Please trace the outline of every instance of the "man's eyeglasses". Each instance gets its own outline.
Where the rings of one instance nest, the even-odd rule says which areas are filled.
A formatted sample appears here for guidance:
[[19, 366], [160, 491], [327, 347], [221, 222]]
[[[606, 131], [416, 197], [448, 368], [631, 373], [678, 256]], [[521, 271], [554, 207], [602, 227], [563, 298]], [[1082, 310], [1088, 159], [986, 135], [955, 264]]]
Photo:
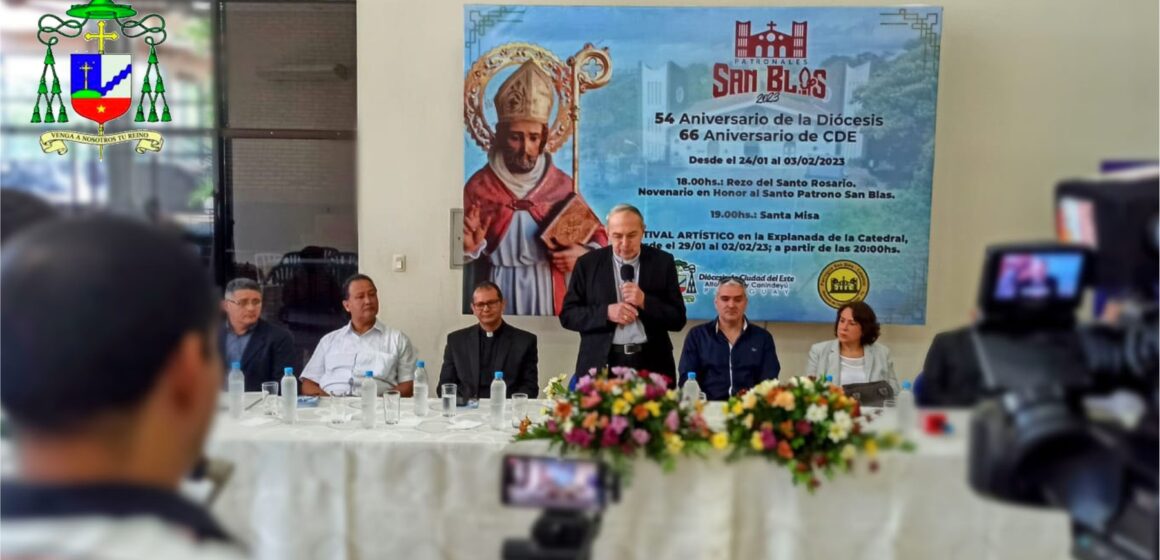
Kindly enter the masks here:
[[231, 303], [240, 307], [260, 307], [263, 301], [259, 299], [239, 300], [227, 299], [225, 300]]
[[485, 310], [496, 307], [502, 304], [502, 300], [495, 299], [497, 300], [492, 300], [472, 303], [473, 308], [480, 310]]

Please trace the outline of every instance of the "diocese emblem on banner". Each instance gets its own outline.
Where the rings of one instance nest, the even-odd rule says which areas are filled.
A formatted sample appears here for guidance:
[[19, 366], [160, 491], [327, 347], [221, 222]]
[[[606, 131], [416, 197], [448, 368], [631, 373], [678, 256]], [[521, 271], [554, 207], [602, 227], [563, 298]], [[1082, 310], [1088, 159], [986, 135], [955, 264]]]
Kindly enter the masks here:
[[818, 294], [826, 304], [835, 309], [840, 308], [843, 304], [865, 300], [869, 290], [869, 277], [864, 268], [856, 262], [849, 260], [840, 260], [828, 264], [820, 273], [818, 279]]
[[[137, 12], [131, 6], [108, 0], [91, 0], [87, 5], [75, 4], [65, 14], [75, 19], [64, 19], [52, 14], [43, 15], [38, 22], [38, 40], [47, 47], [31, 123], [69, 123], [68, 111], [62, 99], [63, 90], [53, 48], [64, 38], [81, 38], [87, 43], [96, 42], [97, 53], [74, 53], [69, 56], [68, 87], [71, 108], [77, 115], [96, 123], [96, 133], [77, 131], [50, 131], [41, 135], [40, 142], [43, 152], [63, 155], [68, 152], [68, 142], [95, 145], [102, 160], [105, 146], [136, 141], [135, 150], [140, 153], [161, 151], [164, 139], [158, 132], [147, 130], [129, 130], [106, 134], [106, 124], [127, 114], [133, 106], [133, 67], [131, 54], [106, 54], [107, 43], [144, 36], [144, 41], [150, 48], [134, 122], [171, 122], [156, 47], [166, 40], [165, 21], [160, 15], [152, 14], [133, 20]], [[96, 32], [84, 31], [89, 21], [95, 21]], [[119, 32], [107, 29], [110, 20]]]
[[697, 267], [696, 264], [679, 259], [675, 259], [675, 267], [677, 271], [679, 289], [683, 299], [687, 303], [694, 303], [697, 295], [696, 274]]

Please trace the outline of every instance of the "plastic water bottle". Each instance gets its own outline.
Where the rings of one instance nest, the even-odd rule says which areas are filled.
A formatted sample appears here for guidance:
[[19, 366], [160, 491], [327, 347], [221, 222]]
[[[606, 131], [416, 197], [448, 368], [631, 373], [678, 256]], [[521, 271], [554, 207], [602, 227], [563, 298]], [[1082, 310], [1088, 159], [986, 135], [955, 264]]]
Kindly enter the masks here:
[[904, 380], [901, 385], [902, 389], [900, 393], [897, 397], [897, 411], [898, 431], [905, 437], [911, 435], [916, 427], [917, 417], [916, 403], [910, 380]]
[[289, 367], [284, 367], [284, 375], [281, 382], [282, 415], [284, 423], [293, 424], [296, 422], [297, 398], [298, 389], [297, 380], [293, 373], [293, 368]]
[[244, 380], [244, 375], [240, 368], [240, 362], [235, 361], [231, 363], [231, 369], [227, 377], [228, 383], [228, 405], [231, 418], [236, 419], [240, 418], [243, 412], [245, 387]]
[[417, 362], [417, 366], [415, 373], [413, 388], [414, 414], [419, 417], [423, 417], [427, 415], [429, 411], [427, 401], [429, 390], [427, 373], [425, 369], [425, 362], [421, 360]]
[[687, 379], [681, 390], [681, 403], [686, 406], [691, 410], [695, 409], [696, 405], [699, 401], [701, 392], [697, 381], [695, 372], [690, 371], [687, 375]]
[[490, 387], [490, 421], [493, 428], [499, 430], [504, 429], [506, 425], [505, 418], [506, 396], [506, 384], [503, 379], [503, 371], [496, 371], [494, 375], [494, 379]]
[[377, 394], [377, 385], [373, 376], [373, 371], [366, 371], [359, 389], [362, 415], [361, 421], [362, 427], [368, 429], [373, 428], [374, 422], [375, 405]]

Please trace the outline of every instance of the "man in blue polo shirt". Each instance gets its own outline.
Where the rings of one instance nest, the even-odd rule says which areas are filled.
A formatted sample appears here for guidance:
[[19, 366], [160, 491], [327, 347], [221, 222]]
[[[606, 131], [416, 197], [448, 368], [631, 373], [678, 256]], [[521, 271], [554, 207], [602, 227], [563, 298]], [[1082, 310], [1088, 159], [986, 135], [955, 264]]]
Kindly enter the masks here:
[[745, 281], [735, 277], [721, 279], [716, 292], [715, 305], [718, 315], [716, 320], [702, 324], [690, 330], [686, 338], [679, 364], [680, 378], [683, 383], [689, 371], [696, 372], [699, 385], [709, 400], [723, 400], [764, 380], [777, 378], [780, 368], [773, 339], [768, 331], [756, 325], [749, 324], [745, 316], [748, 300]]

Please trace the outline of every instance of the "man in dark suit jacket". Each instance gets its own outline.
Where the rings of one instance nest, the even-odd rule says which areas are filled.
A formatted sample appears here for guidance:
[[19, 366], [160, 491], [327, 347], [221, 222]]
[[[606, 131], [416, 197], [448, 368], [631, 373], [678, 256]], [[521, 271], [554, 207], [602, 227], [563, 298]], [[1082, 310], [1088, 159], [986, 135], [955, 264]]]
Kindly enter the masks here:
[[982, 375], [971, 338], [971, 327], [963, 327], [937, 334], [933, 340], [925, 359], [920, 386], [915, 395], [920, 405], [935, 407], [973, 407], [982, 395]]
[[536, 336], [505, 323], [502, 317], [505, 302], [500, 288], [492, 282], [484, 281], [477, 285], [472, 296], [472, 310], [479, 324], [449, 333], [445, 349], [438, 390], [441, 395], [442, 384], [453, 383], [457, 385], [457, 395], [467, 399], [490, 398], [490, 387], [496, 371], [502, 371], [507, 388], [507, 398], [517, 393], [527, 394], [529, 398], [536, 399], [538, 392], [538, 353]]
[[676, 370], [668, 331], [679, 331], [686, 324], [686, 310], [679, 287], [673, 256], [665, 252], [642, 244], [645, 226], [641, 212], [629, 204], [615, 206], [607, 217], [610, 246], [590, 252], [577, 260], [560, 316], [562, 327], [581, 333], [581, 341], [575, 373], [582, 376], [591, 369], [607, 366], [624, 366], [658, 373], [674, 378]]
[[228, 282], [222, 304], [226, 317], [220, 335], [223, 361], [228, 369], [232, 362], [240, 362], [245, 378], [245, 391], [260, 391], [262, 382], [280, 380], [285, 367], [293, 367], [296, 375], [300, 373], [301, 361], [290, 332], [261, 318], [262, 298], [260, 287], [255, 281], [247, 278], [238, 278]]

